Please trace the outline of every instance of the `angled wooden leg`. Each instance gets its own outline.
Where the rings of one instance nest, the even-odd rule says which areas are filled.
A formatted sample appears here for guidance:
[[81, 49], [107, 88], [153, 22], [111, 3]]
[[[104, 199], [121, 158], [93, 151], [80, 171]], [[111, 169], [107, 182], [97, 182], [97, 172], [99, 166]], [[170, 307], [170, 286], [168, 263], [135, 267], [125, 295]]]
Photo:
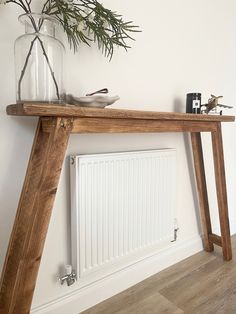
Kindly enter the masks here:
[[217, 131], [212, 133], [212, 139], [213, 153], [215, 173], [216, 188], [217, 194], [220, 223], [221, 233], [221, 241], [223, 253], [224, 260], [231, 260], [232, 258], [231, 240], [228, 213], [227, 193], [226, 188], [225, 169], [224, 165], [223, 144], [222, 139], [221, 124], [217, 122]]
[[201, 137], [200, 133], [191, 133], [192, 148], [194, 161], [196, 181], [197, 183], [198, 196], [200, 209], [200, 213], [202, 224], [203, 237], [203, 241], [204, 249], [209, 252], [214, 250], [214, 247], [209, 238], [209, 237], [212, 232], [210, 216], [208, 198], [206, 182], [204, 164], [202, 148]]
[[51, 119], [51, 129], [49, 133], [44, 132], [42, 128], [42, 122], [44, 118], [40, 118], [35, 136], [31, 154], [25, 179], [11, 236], [0, 283], [0, 313], [5, 314], [26, 314], [30, 313], [30, 309], [45, 240], [60, 175], [70, 133], [72, 126], [71, 119], [65, 119], [56, 117]]

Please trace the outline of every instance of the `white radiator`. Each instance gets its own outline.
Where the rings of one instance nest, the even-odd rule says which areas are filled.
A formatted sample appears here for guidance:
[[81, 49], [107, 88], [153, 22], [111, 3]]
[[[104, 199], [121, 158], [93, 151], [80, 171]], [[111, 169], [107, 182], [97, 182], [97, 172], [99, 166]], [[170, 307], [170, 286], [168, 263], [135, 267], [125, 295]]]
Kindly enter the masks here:
[[174, 149], [160, 150], [104, 154], [71, 156], [71, 191], [72, 211], [71, 215], [72, 221], [72, 264], [77, 274], [78, 279], [89, 276], [98, 279], [140, 260], [156, 252], [164, 246], [168, 245], [174, 237], [174, 221], [176, 217], [175, 208], [175, 183], [176, 153]]

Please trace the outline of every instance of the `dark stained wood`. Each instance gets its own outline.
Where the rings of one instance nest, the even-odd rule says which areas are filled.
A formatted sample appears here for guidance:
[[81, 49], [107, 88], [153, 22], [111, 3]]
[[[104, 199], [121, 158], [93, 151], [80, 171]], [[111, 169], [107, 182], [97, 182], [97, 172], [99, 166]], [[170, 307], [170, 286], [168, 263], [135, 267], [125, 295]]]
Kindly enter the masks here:
[[212, 233], [213, 234], [209, 234], [209, 240], [210, 242], [219, 246], [222, 247], [222, 241], [221, 237], [217, 235]]
[[209, 252], [214, 250], [213, 244], [209, 240], [209, 236], [212, 232], [210, 214], [209, 207], [207, 190], [205, 174], [203, 155], [201, 139], [200, 133], [191, 133], [192, 150], [193, 154], [196, 180], [198, 192], [199, 205], [202, 224], [204, 249]]
[[138, 111], [136, 110], [108, 109], [90, 108], [67, 105], [50, 104], [42, 103], [25, 103], [23, 104], [11, 105], [7, 106], [7, 112], [9, 115], [38, 116], [61, 116], [78, 117], [97, 118], [134, 119], [161, 120], [169, 120], [173, 121], [177, 120], [186, 121], [211, 121], [226, 122], [230, 122], [235, 120], [235, 116], [220, 116], [212, 115], [192, 114], [169, 112]]
[[217, 132], [212, 132], [212, 140], [213, 154], [215, 174], [216, 189], [217, 193], [218, 207], [220, 221], [221, 233], [222, 245], [223, 255], [225, 260], [231, 260], [232, 258], [230, 231], [228, 213], [227, 191], [226, 189], [225, 168], [224, 163], [223, 146], [221, 128], [221, 124], [217, 122]]
[[51, 118], [52, 129], [50, 133], [44, 133], [42, 130], [41, 118], [39, 121], [24, 183], [12, 233], [7, 252], [0, 285], [0, 313], [5, 314], [24, 314], [29, 313], [41, 258], [54, 200], [56, 194], [58, 182], [69, 136], [72, 126], [70, 119], [56, 118]]
[[[72, 133], [130, 133], [163, 132], [210, 132], [216, 130], [216, 122], [193, 121], [188, 121], [186, 124], [186, 121], [151, 120], [137, 119], [118, 119], [110, 118], [112, 119], [100, 118], [74, 118]], [[45, 118], [43, 122], [43, 128], [45, 132], [49, 132], [51, 127], [50, 120]]]

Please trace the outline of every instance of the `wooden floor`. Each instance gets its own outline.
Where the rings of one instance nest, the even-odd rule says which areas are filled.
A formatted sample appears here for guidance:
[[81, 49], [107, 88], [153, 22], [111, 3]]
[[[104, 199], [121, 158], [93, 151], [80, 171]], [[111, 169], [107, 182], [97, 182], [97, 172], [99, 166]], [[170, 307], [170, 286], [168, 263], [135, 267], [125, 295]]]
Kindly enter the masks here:
[[163, 314], [178, 314], [185, 313], [192, 314], [196, 313], [201, 314], [236, 314], [236, 236], [232, 236], [233, 260], [229, 262], [223, 262], [221, 251], [217, 246], [214, 253], [201, 252], [151, 277], [121, 293], [109, 299], [86, 311], [82, 314], [123, 314], [127, 313], [140, 314]]

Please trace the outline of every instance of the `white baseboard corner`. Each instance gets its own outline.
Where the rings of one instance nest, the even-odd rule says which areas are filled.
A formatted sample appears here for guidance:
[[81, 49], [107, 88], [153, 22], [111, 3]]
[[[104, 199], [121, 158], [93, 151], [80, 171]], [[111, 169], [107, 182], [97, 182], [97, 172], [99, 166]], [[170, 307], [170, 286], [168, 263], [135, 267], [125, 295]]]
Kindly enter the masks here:
[[[236, 218], [231, 218], [229, 219], [230, 225], [231, 236], [236, 234]], [[220, 226], [219, 222], [215, 222], [215, 224], [213, 221], [212, 226], [213, 232], [219, 235], [221, 234], [220, 231]]]
[[230, 225], [231, 235], [232, 235], [236, 234], [236, 218], [232, 218], [231, 220], [230, 218]]
[[202, 241], [200, 235], [194, 235], [194, 236], [183, 241], [180, 240], [170, 247], [163, 249], [159, 252], [117, 272], [90, 285], [77, 290], [69, 294], [32, 309], [31, 314], [78, 314], [87, 309], [123, 291], [136, 284], [178, 262], [202, 250], [203, 250]]

